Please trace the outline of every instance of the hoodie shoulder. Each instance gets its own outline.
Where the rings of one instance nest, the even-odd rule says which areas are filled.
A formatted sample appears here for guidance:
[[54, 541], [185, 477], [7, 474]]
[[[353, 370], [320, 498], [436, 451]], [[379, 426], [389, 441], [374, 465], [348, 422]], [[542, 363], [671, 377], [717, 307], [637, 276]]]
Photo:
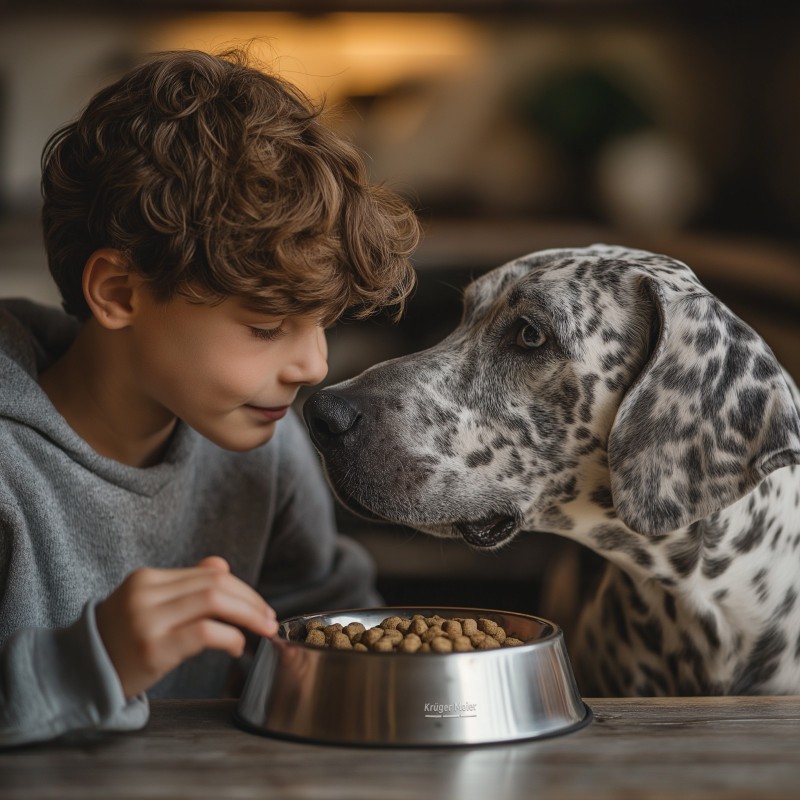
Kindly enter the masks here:
[[35, 376], [64, 353], [74, 339], [80, 327], [80, 323], [59, 309], [23, 299], [1, 299], [0, 304], [0, 354], [9, 359], [31, 376]]

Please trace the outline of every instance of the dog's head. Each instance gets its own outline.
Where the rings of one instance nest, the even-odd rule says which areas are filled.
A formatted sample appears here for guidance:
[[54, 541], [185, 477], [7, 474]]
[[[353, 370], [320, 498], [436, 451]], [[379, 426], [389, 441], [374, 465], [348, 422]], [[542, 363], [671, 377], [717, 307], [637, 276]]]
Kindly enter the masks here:
[[687, 266], [665, 256], [598, 244], [590, 248], [549, 250], [522, 257], [481, 277], [466, 288], [462, 321], [452, 334], [431, 349], [377, 365], [357, 377], [315, 394], [305, 405], [304, 415], [335, 492], [345, 504], [365, 515], [403, 523], [434, 534], [461, 537], [476, 547], [497, 547], [523, 528], [568, 533], [575, 524], [575, 509], [588, 505], [602, 516], [617, 517], [634, 531], [651, 535], [676, 529], [734, 502], [774, 469], [800, 461], [800, 420], [781, 370], [765, 342], [706, 290]]

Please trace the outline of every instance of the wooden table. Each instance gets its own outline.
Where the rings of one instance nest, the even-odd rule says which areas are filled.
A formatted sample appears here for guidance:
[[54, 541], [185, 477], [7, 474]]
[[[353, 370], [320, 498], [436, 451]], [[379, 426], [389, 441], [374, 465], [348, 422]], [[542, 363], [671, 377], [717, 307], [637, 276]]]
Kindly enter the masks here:
[[592, 725], [568, 736], [523, 743], [465, 748], [376, 749], [301, 744], [249, 734], [232, 724], [233, 701], [153, 701], [151, 719], [144, 731], [111, 735], [90, 743], [36, 745], [0, 752], [0, 799], [113, 800], [120, 798], [184, 798], [191, 800], [278, 798], [290, 800], [382, 800], [546, 798], [777, 798], [800, 797], [800, 697], [761, 698], [641, 699], [588, 700], [596, 715]]

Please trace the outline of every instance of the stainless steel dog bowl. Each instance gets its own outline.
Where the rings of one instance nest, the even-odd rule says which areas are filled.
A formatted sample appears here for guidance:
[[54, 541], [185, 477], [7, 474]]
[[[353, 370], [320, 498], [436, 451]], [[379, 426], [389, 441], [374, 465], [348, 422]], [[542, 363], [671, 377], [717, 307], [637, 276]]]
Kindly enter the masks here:
[[[591, 711], [581, 700], [569, 662], [561, 629], [550, 621], [522, 614], [466, 608], [391, 607], [335, 611], [283, 621], [278, 638], [262, 640], [237, 707], [237, 720], [250, 731], [326, 743], [387, 746], [470, 745], [545, 737], [576, 730], [591, 721]], [[362, 622], [368, 629], [390, 616], [410, 617], [414, 615], [493, 619], [510, 634], [525, 641], [525, 645], [491, 650], [442, 654], [353, 652], [308, 646], [301, 641], [307, 622], [318, 619], [324, 624]]]

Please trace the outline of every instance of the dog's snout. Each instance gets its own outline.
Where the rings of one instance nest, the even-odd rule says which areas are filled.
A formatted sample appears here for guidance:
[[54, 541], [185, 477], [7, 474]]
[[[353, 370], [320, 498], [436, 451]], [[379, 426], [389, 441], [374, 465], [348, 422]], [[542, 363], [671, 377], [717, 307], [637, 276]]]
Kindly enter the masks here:
[[312, 439], [318, 448], [323, 449], [335, 442], [338, 438], [355, 427], [360, 416], [358, 409], [346, 398], [329, 390], [321, 390], [312, 395], [305, 403], [303, 409], [304, 418]]

